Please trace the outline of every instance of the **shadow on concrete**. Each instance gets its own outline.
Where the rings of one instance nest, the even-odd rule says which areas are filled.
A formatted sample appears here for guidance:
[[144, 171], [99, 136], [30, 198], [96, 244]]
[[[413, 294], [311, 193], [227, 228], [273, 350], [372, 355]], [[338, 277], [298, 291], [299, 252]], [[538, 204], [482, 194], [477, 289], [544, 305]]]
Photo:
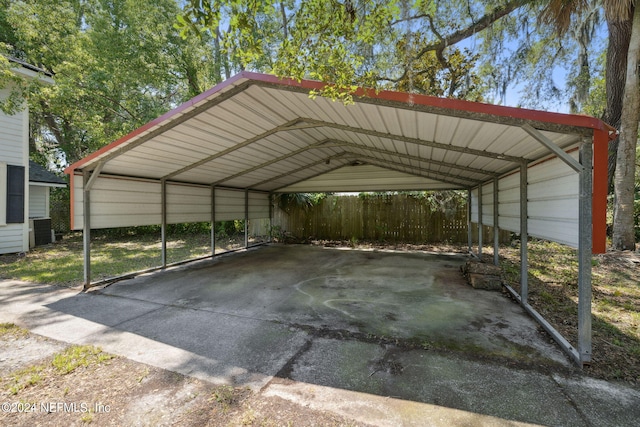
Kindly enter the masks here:
[[[90, 343], [134, 360], [218, 383], [250, 386], [256, 389], [269, 389], [273, 377], [331, 388], [426, 403], [507, 420], [550, 425], [590, 425], [593, 411], [620, 426], [638, 418], [637, 393], [626, 399], [577, 402], [571, 396], [584, 396], [584, 384], [577, 378], [564, 354], [546, 337], [520, 307], [498, 293], [475, 290], [466, 285], [458, 269], [467, 257], [460, 254], [405, 253], [327, 249], [302, 246], [270, 246], [120, 282], [97, 292], [67, 294], [27, 313], [22, 320], [33, 332], [74, 343]], [[610, 386], [597, 383], [609, 394]]]

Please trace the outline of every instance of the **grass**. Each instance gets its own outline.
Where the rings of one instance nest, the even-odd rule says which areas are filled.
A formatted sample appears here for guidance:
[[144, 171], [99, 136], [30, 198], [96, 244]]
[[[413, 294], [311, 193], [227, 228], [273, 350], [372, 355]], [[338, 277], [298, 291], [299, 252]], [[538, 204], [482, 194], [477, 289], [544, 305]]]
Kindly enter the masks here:
[[[64, 286], [76, 286], [83, 282], [83, 250], [81, 233], [75, 233], [66, 237], [61, 242], [51, 245], [35, 248], [23, 256], [10, 255], [0, 256], [0, 278], [8, 278], [38, 283], [54, 284]], [[91, 272], [93, 281], [160, 266], [161, 262], [161, 242], [159, 236], [144, 234], [133, 236], [127, 236], [114, 238], [103, 235], [92, 238], [91, 257]], [[210, 255], [210, 235], [189, 234], [177, 236], [169, 236], [167, 243], [167, 262], [171, 263]], [[216, 251], [224, 251], [238, 246], [233, 238], [220, 243]]]
[[0, 323], [0, 338], [10, 336], [18, 338], [27, 336], [29, 332], [25, 329], [18, 326], [12, 323]]
[[18, 370], [12, 374], [6, 387], [11, 395], [16, 395], [24, 388], [35, 385], [41, 382], [43, 378], [42, 373], [46, 366], [41, 365], [34, 365]]
[[[592, 318], [593, 340], [592, 365], [586, 371], [597, 377], [627, 381], [634, 384], [640, 384], [640, 299], [640, 266], [631, 261], [633, 253], [611, 252], [603, 255], [595, 255], [592, 260]], [[577, 277], [578, 267], [576, 250], [559, 244], [534, 240], [529, 243], [529, 303], [575, 346], [577, 342], [577, 310], [578, 294]], [[504, 278], [519, 292], [519, 248], [509, 247], [501, 249], [502, 265]]]
[[58, 374], [66, 375], [74, 371], [80, 367], [86, 367], [92, 364], [100, 364], [113, 358], [114, 356], [104, 352], [98, 347], [87, 345], [82, 346], [74, 345], [55, 355], [51, 363]]
[[31, 365], [13, 372], [3, 386], [12, 395], [16, 395], [25, 388], [38, 385], [47, 378], [58, 375], [66, 375], [74, 371], [80, 367], [86, 367], [92, 365], [99, 365], [111, 359], [115, 356], [103, 352], [100, 348], [87, 345], [83, 346], [73, 345], [54, 355], [51, 361], [39, 364]]

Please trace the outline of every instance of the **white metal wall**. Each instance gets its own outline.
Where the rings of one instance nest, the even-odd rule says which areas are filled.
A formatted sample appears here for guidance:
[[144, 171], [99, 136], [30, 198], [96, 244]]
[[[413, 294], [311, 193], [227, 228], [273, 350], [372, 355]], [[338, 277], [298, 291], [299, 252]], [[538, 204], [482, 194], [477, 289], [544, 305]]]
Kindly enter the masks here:
[[211, 187], [196, 186], [168, 183], [166, 187], [167, 195], [167, 223], [171, 224], [195, 222], [209, 222], [211, 219]]
[[261, 219], [270, 217], [269, 201], [269, 197], [268, 193], [249, 192], [248, 197], [249, 215], [249, 219]]
[[[579, 174], [557, 158], [545, 162], [541, 163], [530, 170], [528, 174], [528, 213], [529, 217], [528, 222], [529, 234], [561, 243], [574, 247], [578, 247], [579, 191]], [[578, 152], [574, 151], [573, 157], [578, 159]]]
[[[579, 175], [558, 158], [552, 158], [529, 166], [527, 173], [527, 187], [528, 235], [568, 245], [574, 247], [578, 246]], [[498, 211], [499, 215], [498, 222], [501, 229], [519, 233], [520, 229], [520, 173], [517, 172], [500, 178], [498, 182], [498, 194], [499, 198]], [[493, 182], [482, 185], [482, 219], [483, 225], [493, 226]], [[478, 187], [471, 192], [471, 221], [478, 224]], [[577, 160], [578, 154], [576, 150], [570, 153]]]
[[216, 221], [224, 221], [236, 219], [241, 219], [245, 218], [245, 192], [242, 190], [218, 189], [215, 190], [215, 217]]
[[[151, 180], [129, 179], [101, 175], [96, 180], [90, 192], [91, 204], [91, 229], [111, 228], [161, 224], [162, 219], [162, 198], [160, 182]], [[168, 224], [211, 221], [211, 187], [205, 186], [171, 183], [166, 184], [167, 222]], [[215, 188], [215, 221], [241, 219], [245, 219], [245, 190], [239, 190]], [[267, 193], [248, 192], [249, 219], [269, 218], [269, 197]], [[74, 192], [73, 207], [73, 228], [78, 230], [83, 228], [83, 177], [75, 174], [73, 181]]]
[[[91, 202], [90, 208], [91, 212], [91, 229], [161, 224], [161, 184], [156, 181], [134, 180], [100, 176], [95, 182], [90, 192]], [[74, 190], [74, 229], [83, 229], [83, 204], [84, 198], [83, 189], [83, 177], [76, 175], [73, 180]]]

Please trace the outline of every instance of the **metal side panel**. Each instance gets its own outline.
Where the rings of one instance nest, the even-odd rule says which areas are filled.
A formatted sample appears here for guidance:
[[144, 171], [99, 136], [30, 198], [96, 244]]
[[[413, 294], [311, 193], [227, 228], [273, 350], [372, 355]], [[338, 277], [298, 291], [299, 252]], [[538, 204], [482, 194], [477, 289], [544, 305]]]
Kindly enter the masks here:
[[184, 185], [172, 183], [167, 183], [167, 223], [171, 224], [195, 222], [209, 222], [211, 219], [211, 191], [210, 187]]
[[[96, 180], [91, 190], [91, 229], [124, 227], [135, 226], [161, 224], [161, 187], [159, 182], [105, 176], [101, 175]], [[83, 191], [82, 176], [74, 176], [73, 184], [74, 188], [74, 229], [82, 229], [84, 222], [82, 205], [84, 200]]]
[[237, 219], [245, 219], [245, 194], [244, 190], [233, 190], [216, 188], [215, 193], [215, 215], [216, 221], [225, 221]]

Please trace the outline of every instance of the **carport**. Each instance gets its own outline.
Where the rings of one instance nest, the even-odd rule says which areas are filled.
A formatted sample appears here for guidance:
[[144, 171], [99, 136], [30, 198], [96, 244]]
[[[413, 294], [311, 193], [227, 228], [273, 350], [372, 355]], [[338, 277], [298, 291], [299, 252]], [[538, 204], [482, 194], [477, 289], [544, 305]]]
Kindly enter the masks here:
[[[323, 87], [323, 82], [284, 80], [270, 75], [242, 72], [65, 169], [71, 179], [72, 230], [84, 230], [85, 288], [91, 286], [90, 259], [90, 229], [161, 224], [162, 234], [162, 267], [166, 267], [166, 225], [176, 223], [245, 219], [245, 246], [248, 246], [247, 220], [272, 218], [271, 196], [275, 193], [327, 191], [440, 190], [461, 188], [469, 193], [469, 247], [472, 251], [471, 223], [479, 224], [478, 255], [483, 249], [482, 225], [521, 234], [521, 293], [510, 290], [528, 312], [536, 318], [578, 365], [591, 362], [591, 254], [605, 252], [608, 141], [616, 130], [596, 118], [545, 112], [396, 92], [358, 89], [352, 106], [308, 94]], [[572, 346], [527, 303], [527, 240], [529, 235], [577, 247], [579, 259], [578, 349]], [[497, 237], [494, 261], [498, 263]], [[215, 245], [212, 231], [212, 257]]]

